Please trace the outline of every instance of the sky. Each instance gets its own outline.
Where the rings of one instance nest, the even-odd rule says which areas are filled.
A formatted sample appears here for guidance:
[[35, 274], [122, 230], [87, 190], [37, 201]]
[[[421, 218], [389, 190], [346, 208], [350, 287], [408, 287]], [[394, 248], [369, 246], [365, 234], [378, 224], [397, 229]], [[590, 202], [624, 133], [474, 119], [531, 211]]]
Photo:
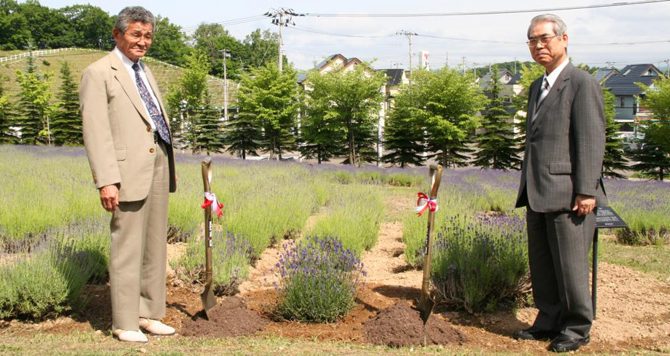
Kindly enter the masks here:
[[[370, 62], [376, 68], [409, 68], [411, 37], [412, 68], [417, 68], [421, 52], [427, 52], [430, 69], [436, 69], [445, 66], [468, 69], [508, 61], [531, 61], [525, 41], [529, 21], [534, 15], [549, 12], [562, 16], [568, 27], [569, 53], [573, 63], [600, 67], [611, 66], [621, 68], [628, 64], [651, 63], [665, 71], [670, 60], [670, 1], [614, 7], [546, 11], [552, 9], [621, 3], [621, 0], [547, 0], [542, 2], [526, 0], [503, 1], [487, 0], [453, 1], [423, 0], [419, 1], [403, 0], [342, 0], [334, 1], [304, 0], [245, 0], [239, 1], [217, 0], [192, 0], [188, 1], [146, 0], [137, 2], [122, 0], [40, 0], [43, 6], [58, 8], [76, 4], [88, 4], [100, 7], [111, 15], [117, 14], [124, 6], [140, 5], [180, 26], [187, 34], [193, 32], [200, 23], [222, 23], [229, 33], [240, 40], [256, 29], [279, 31], [263, 13], [289, 8], [298, 13], [313, 15], [293, 17], [294, 24], [282, 29], [284, 55], [298, 69], [304, 70], [312, 68], [324, 58], [336, 53]], [[368, 17], [314, 16], [320, 14], [430, 14], [486, 12], [532, 10], [533, 12], [462, 16]], [[630, 0], [625, 3], [635, 3], [641, 0]], [[415, 34], [408, 37], [402, 32]]]

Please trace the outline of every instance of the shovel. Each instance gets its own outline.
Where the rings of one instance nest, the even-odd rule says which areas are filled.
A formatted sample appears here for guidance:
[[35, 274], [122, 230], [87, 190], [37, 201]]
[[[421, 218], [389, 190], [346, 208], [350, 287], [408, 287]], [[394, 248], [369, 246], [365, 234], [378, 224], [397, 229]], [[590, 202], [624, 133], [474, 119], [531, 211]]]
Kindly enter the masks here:
[[[428, 210], [428, 222], [426, 240], [426, 253], [424, 258], [423, 269], [422, 289], [418, 307], [422, 319], [425, 326], [433, 310], [434, 302], [430, 295], [431, 262], [432, 258], [432, 238], [435, 216], [435, 212], [431, 209]], [[429, 197], [430, 200], [435, 200], [437, 197], [441, 179], [443, 167], [440, 165], [430, 165], [431, 189]]]
[[[213, 292], [212, 284], [213, 280], [212, 263], [212, 213], [210, 208], [204, 208], [205, 226], [205, 253], [206, 257], [205, 270], [205, 286], [201, 298], [206, 319], [210, 320], [208, 313], [216, 304], [216, 298]], [[212, 177], [211, 164], [211, 158], [207, 157], [201, 162], [202, 175], [205, 193], [210, 193], [211, 188], [210, 186]]]

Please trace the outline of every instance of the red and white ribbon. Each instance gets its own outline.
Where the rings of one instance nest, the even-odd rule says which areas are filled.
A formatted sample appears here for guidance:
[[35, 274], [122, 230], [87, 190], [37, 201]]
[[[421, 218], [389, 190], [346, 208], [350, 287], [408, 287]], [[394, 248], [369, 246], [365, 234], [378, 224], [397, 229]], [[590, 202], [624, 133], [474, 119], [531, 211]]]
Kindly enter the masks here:
[[419, 217], [427, 210], [434, 212], [438, 210], [438, 205], [436, 199], [430, 199], [424, 192], [419, 192], [418, 195], [416, 211]]
[[201, 207], [204, 209], [209, 208], [207, 207], [211, 208], [212, 214], [216, 214], [216, 216], [220, 218], [223, 214], [223, 209], [222, 211], [224, 204], [222, 203], [218, 202], [215, 194], [210, 192], [205, 192], [205, 199]]

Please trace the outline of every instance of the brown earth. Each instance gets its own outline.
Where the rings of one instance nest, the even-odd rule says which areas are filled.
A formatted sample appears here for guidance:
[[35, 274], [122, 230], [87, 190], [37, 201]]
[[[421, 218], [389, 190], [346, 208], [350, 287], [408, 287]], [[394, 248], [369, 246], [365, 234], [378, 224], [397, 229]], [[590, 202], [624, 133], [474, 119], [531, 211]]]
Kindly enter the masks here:
[[[271, 248], [265, 251], [250, 273], [249, 280], [240, 285], [240, 293], [234, 297], [219, 298], [217, 307], [211, 310], [210, 321], [203, 318], [200, 297], [201, 287], [186, 285], [175, 279], [171, 272], [168, 281], [167, 314], [163, 321], [176, 327], [180, 337], [202, 336], [211, 337], [250, 335], [276, 336], [314, 340], [329, 340], [392, 345], [421, 345], [425, 342], [443, 345], [450, 350], [458, 351], [477, 350], [520, 353], [546, 352], [546, 342], [518, 341], [511, 338], [513, 331], [529, 326], [538, 311], [532, 308], [473, 315], [458, 311], [440, 310], [430, 317], [425, 340], [421, 320], [417, 311], [412, 308], [420, 294], [421, 272], [410, 268], [404, 263], [401, 224], [395, 221], [382, 224], [377, 245], [362, 256], [367, 274], [365, 283], [359, 288], [356, 307], [339, 322], [327, 324], [305, 323], [277, 320], [272, 313], [277, 297], [273, 287], [274, 278], [272, 271], [278, 257], [279, 249]], [[628, 268], [600, 262], [599, 267], [598, 309], [591, 336], [591, 343], [580, 349], [586, 352], [661, 351], [670, 349], [670, 284]], [[79, 331], [109, 332], [111, 321], [108, 285], [88, 286], [85, 293], [89, 299], [87, 307], [77, 314], [39, 323], [12, 321], [0, 322], [0, 334], [26, 334], [36, 329], [53, 333], [68, 333]], [[393, 213], [410, 207], [413, 202], [408, 200], [389, 202], [388, 209]], [[182, 244], [170, 245], [170, 259], [178, 256], [184, 249]], [[320, 213], [310, 218], [309, 226], [319, 219]]]

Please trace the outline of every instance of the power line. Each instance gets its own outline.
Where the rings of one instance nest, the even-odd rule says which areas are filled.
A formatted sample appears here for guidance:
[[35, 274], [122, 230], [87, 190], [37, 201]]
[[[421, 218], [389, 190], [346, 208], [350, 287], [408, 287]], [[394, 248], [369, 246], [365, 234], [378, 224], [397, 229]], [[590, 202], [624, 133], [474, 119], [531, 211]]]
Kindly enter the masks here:
[[438, 17], [461, 16], [497, 15], [506, 14], [513, 14], [535, 12], [564, 11], [571, 10], [592, 9], [599, 8], [616, 7], [647, 4], [666, 2], [670, 0], [644, 0], [642, 1], [633, 1], [591, 5], [563, 7], [535, 9], [519, 10], [504, 10], [488, 11], [466, 12], [432, 13], [398, 13], [394, 14], [364, 13], [304, 13], [303, 16], [322, 17], [376, 17], [380, 18], [387, 17]]

